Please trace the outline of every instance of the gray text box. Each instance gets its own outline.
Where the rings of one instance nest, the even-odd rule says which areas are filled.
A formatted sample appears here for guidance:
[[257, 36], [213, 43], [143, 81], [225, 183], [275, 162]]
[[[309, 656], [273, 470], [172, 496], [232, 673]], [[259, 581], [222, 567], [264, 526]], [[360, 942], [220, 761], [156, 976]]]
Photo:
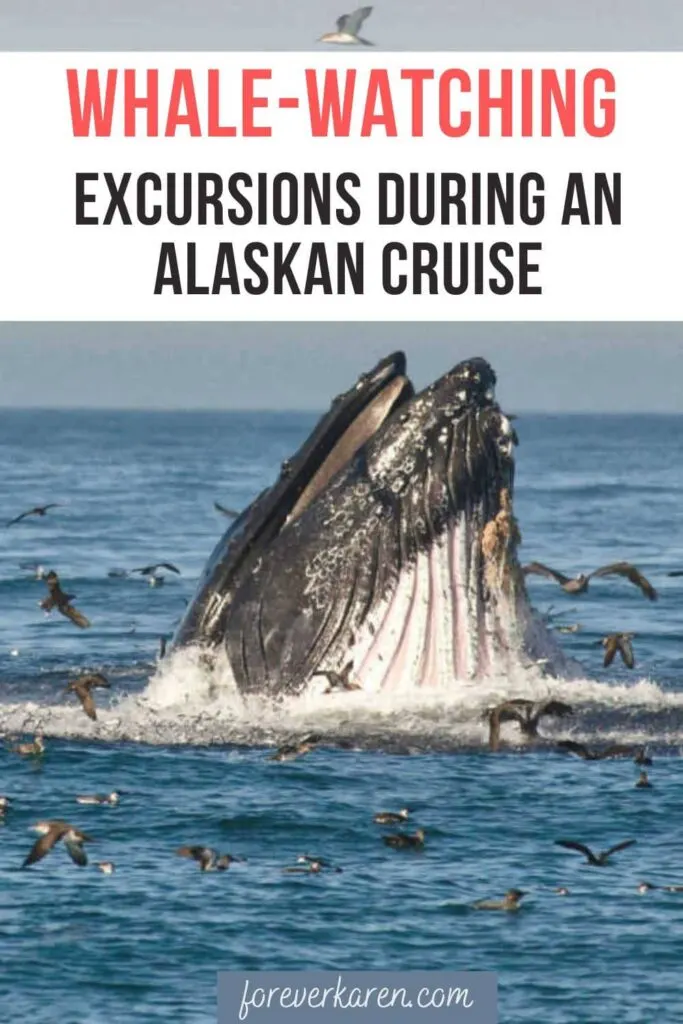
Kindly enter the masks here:
[[307, 1024], [392, 1024], [397, 1018], [405, 1024], [419, 1015], [421, 1024], [498, 1024], [496, 975], [492, 972], [462, 971], [281, 971], [246, 972], [229, 971], [218, 974], [218, 1024], [296, 1024], [301, 1019]]

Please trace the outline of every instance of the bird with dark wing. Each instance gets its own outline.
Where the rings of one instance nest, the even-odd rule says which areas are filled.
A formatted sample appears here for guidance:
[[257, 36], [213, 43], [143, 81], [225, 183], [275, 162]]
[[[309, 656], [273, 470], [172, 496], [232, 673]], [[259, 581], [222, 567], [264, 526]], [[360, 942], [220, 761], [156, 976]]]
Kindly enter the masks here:
[[558, 748], [588, 761], [594, 761], [633, 756], [635, 764], [651, 766], [653, 761], [646, 755], [643, 747], [631, 744], [612, 744], [600, 750], [592, 750], [582, 743], [571, 740], [562, 740], [557, 743]]
[[37, 862], [47, 855], [59, 841], [63, 841], [69, 855], [76, 865], [81, 866], [87, 866], [87, 857], [83, 847], [83, 843], [93, 841], [88, 835], [66, 822], [58, 820], [37, 822], [31, 829], [39, 833], [41, 838], [37, 840], [22, 864], [23, 869]]
[[57, 503], [50, 503], [43, 506], [38, 506], [24, 512], [18, 516], [7, 522], [6, 526], [9, 527], [18, 523], [31, 516], [44, 517], [49, 509], [57, 507], [62, 507]]
[[353, 666], [352, 660], [339, 672], [328, 670], [320, 671], [313, 674], [326, 677], [328, 681], [327, 687], [323, 692], [323, 696], [335, 692], [362, 690], [361, 684], [350, 677]]
[[590, 848], [583, 844], [575, 841], [567, 840], [557, 840], [554, 844], [583, 853], [585, 855], [587, 863], [593, 866], [606, 866], [611, 855], [635, 844], [636, 840], [630, 839], [617, 844], [608, 849], [597, 854], [593, 853]]
[[181, 571], [174, 565], [170, 563], [155, 563], [144, 567], [134, 568], [129, 571], [139, 573], [146, 576], [155, 575], [159, 569], [164, 569], [175, 574], [181, 575]]
[[92, 673], [83, 676], [69, 683], [65, 689], [64, 693], [74, 692], [80, 699], [84, 712], [91, 720], [97, 720], [96, 708], [92, 691], [93, 688], [110, 688], [110, 684], [104, 675], [97, 673]]
[[638, 569], [630, 563], [623, 561], [604, 566], [596, 570], [589, 574], [588, 579], [616, 575], [624, 577], [630, 582], [639, 587], [645, 596], [650, 600], [655, 601], [657, 598], [657, 592], [650, 582], [646, 579]]
[[337, 19], [335, 32], [326, 33], [317, 41], [332, 44], [350, 45], [357, 44], [371, 46], [375, 44], [359, 36], [358, 33], [363, 23], [370, 15], [373, 10], [372, 6], [365, 6], [357, 9], [350, 14], [343, 14]]
[[600, 642], [605, 649], [603, 664], [607, 668], [613, 661], [617, 653], [620, 653], [623, 662], [627, 668], [633, 669], [635, 664], [635, 659], [631, 642], [635, 634], [631, 633], [616, 633], [605, 636]]
[[66, 594], [61, 588], [59, 577], [54, 571], [50, 571], [45, 578], [49, 593], [47, 598], [40, 602], [40, 606], [47, 614], [55, 609], [73, 622], [80, 628], [88, 628], [90, 624], [89, 620], [70, 603], [76, 595]]
[[536, 701], [520, 698], [515, 698], [503, 702], [495, 707], [486, 711], [484, 716], [489, 722], [489, 748], [494, 751], [499, 749], [500, 741], [500, 725], [505, 722], [514, 721], [518, 723], [524, 736], [528, 738], [534, 738], [538, 736], [538, 726], [541, 718], [545, 716], [556, 716], [560, 717], [573, 714], [572, 707], [562, 702], [554, 700]]
[[522, 571], [526, 575], [534, 574], [543, 576], [557, 582], [566, 593], [576, 595], [586, 593], [591, 579], [613, 575], [623, 576], [640, 588], [646, 597], [653, 601], [657, 599], [657, 594], [655, 589], [636, 567], [629, 563], [621, 561], [601, 567], [587, 574], [580, 574], [573, 578], [567, 576], [539, 562], [532, 562], [522, 567]]
[[384, 844], [395, 849], [421, 849], [425, 844], [425, 831], [418, 828], [414, 834], [404, 833], [389, 834], [382, 837]]
[[197, 845], [180, 847], [176, 851], [177, 855], [195, 860], [199, 865], [200, 871], [221, 871], [228, 870], [231, 863], [243, 862], [244, 858], [236, 857], [230, 854], [219, 854], [214, 849]]

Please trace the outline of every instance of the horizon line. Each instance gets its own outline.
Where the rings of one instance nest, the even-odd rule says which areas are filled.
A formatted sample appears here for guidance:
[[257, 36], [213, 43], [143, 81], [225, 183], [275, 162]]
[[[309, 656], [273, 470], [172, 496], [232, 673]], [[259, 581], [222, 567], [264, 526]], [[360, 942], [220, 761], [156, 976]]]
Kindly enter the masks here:
[[[292, 406], [273, 408], [258, 406], [241, 406], [237, 407], [213, 406], [120, 406], [68, 405], [60, 406], [38, 405], [0, 405], [0, 413], [12, 412], [97, 413], [136, 413], [159, 414], [167, 413], [190, 414], [202, 413], [213, 414], [238, 414], [242, 413], [275, 414], [314, 414], [323, 415], [329, 410], [322, 407], [298, 407]], [[683, 410], [668, 409], [640, 409], [636, 410], [620, 409], [566, 409], [518, 408], [508, 415], [528, 416], [683, 416]]]

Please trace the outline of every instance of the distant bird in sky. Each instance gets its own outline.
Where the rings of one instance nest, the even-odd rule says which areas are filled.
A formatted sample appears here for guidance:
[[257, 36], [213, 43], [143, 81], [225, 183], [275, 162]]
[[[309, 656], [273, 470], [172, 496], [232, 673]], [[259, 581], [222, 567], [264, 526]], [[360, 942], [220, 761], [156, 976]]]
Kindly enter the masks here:
[[22, 867], [25, 868], [35, 863], [47, 855], [59, 841], [63, 841], [69, 855], [76, 865], [83, 867], [87, 865], [87, 857], [83, 848], [83, 843], [93, 840], [87, 835], [67, 822], [56, 820], [58, 821], [41, 821], [32, 826], [32, 830], [40, 833], [41, 837], [36, 842], [23, 862]]
[[373, 43], [359, 36], [358, 33], [363, 23], [370, 15], [373, 9], [371, 5], [356, 9], [353, 13], [340, 16], [336, 23], [337, 28], [335, 32], [329, 32], [320, 37], [318, 41], [326, 43], [347, 45], [352, 44], [360, 44], [373, 47]]
[[605, 636], [600, 642], [605, 649], [603, 664], [607, 668], [613, 661], [617, 652], [620, 653], [623, 663], [630, 669], [634, 669], [635, 661], [631, 640], [635, 637], [633, 633], [615, 633]]
[[215, 501], [214, 502], [214, 508], [219, 512], [228, 517], [233, 518], [238, 518], [240, 514], [238, 511], [226, 507]]
[[85, 714], [92, 720], [96, 720], [97, 716], [94, 698], [91, 692], [93, 688], [110, 688], [110, 684], [106, 677], [99, 673], [91, 673], [83, 676], [76, 680], [69, 683], [65, 689], [64, 693], [74, 692], [80, 699]]
[[574, 595], [586, 592], [591, 578], [618, 575], [625, 577], [632, 583], [640, 588], [646, 597], [653, 601], [657, 599], [657, 594], [655, 589], [636, 567], [627, 562], [612, 563], [587, 574], [580, 574], [573, 579], [539, 562], [532, 562], [522, 567], [522, 571], [526, 575], [532, 574], [544, 576], [557, 582], [565, 592]]
[[50, 571], [45, 578], [49, 592], [49, 596], [40, 602], [40, 606], [47, 614], [55, 609], [81, 628], [88, 628], [90, 624], [89, 620], [70, 604], [76, 595], [65, 594], [61, 588], [58, 575], [54, 571]]
[[62, 507], [57, 503], [52, 503], [42, 506], [38, 506], [24, 512], [13, 519], [7, 522], [6, 526], [8, 527], [16, 524], [31, 516], [44, 517], [49, 509], [57, 507]]
[[588, 863], [592, 866], [606, 866], [611, 855], [635, 844], [636, 840], [631, 839], [617, 844], [610, 848], [597, 854], [593, 853], [590, 848], [581, 843], [569, 840], [557, 840], [556, 844], [571, 850], [575, 850], [584, 854]]

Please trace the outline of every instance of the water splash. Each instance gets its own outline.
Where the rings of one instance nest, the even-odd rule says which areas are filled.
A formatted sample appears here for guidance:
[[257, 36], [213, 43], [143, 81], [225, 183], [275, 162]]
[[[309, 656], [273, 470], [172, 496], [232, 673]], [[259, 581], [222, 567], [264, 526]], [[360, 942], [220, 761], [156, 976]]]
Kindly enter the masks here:
[[[668, 748], [683, 746], [683, 694], [664, 691], [655, 681], [645, 678], [630, 684], [604, 682], [581, 677], [558, 680], [545, 676], [541, 667], [532, 666], [514, 675], [480, 682], [454, 682], [449, 691], [420, 690], [400, 694], [353, 692], [324, 694], [321, 686], [313, 686], [304, 694], [274, 703], [257, 697], [243, 698], [238, 692], [227, 661], [223, 657], [210, 661], [199, 648], [189, 648], [176, 652], [156, 668], [142, 692], [122, 694], [99, 708], [97, 722], [88, 720], [77, 705], [39, 700], [0, 704], [0, 730], [6, 735], [43, 731], [48, 736], [107, 742], [128, 741], [156, 745], [228, 745], [269, 747], [310, 732], [319, 733], [330, 745], [404, 752], [477, 750], [486, 744], [487, 728], [481, 713], [500, 700], [515, 697], [541, 699], [553, 696], [571, 704], [576, 712], [569, 720], [545, 720], [541, 729], [550, 742], [567, 737], [585, 742], [633, 742]], [[512, 723], [503, 728], [503, 741], [522, 747], [518, 730]]]

